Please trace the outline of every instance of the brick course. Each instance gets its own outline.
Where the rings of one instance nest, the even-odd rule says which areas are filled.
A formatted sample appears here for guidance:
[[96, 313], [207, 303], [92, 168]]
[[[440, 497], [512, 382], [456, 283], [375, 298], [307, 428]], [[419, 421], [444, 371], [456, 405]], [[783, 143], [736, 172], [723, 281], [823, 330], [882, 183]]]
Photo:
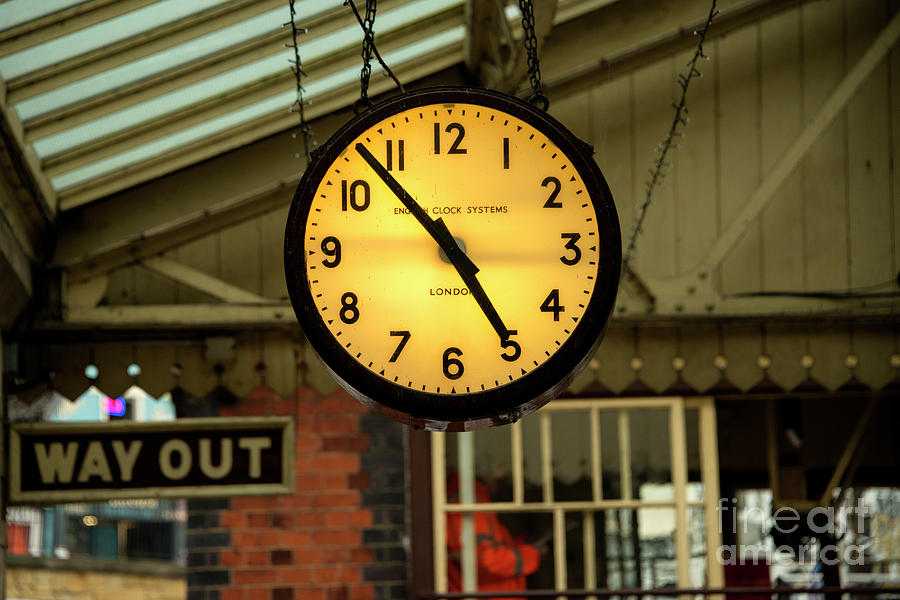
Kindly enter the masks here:
[[263, 384], [234, 406], [221, 407], [221, 416], [282, 415], [294, 416], [297, 424], [295, 452], [296, 490], [293, 496], [242, 497], [213, 501], [189, 502], [188, 559], [188, 589], [190, 598], [220, 598], [224, 600], [369, 600], [407, 597], [397, 591], [405, 588], [405, 552], [401, 544], [405, 530], [403, 426], [365, 408], [341, 389], [324, 398], [305, 385], [285, 399]]

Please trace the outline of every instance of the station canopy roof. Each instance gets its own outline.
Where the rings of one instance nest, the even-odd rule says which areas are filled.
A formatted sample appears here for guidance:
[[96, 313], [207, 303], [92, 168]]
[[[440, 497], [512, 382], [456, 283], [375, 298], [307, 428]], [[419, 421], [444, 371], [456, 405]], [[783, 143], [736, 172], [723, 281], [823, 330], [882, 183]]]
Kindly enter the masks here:
[[[297, 116], [288, 110], [296, 99], [288, 0], [9, 0], [0, 4], [0, 107], [24, 158], [46, 197], [62, 212], [297, 125]], [[466, 34], [466, 0], [380, 0], [374, 27], [381, 56], [403, 82], [411, 82], [463, 61]], [[358, 95], [362, 31], [344, 0], [298, 0], [295, 4], [297, 25], [309, 31], [299, 39], [308, 117], [313, 118], [350, 105]], [[573, 19], [612, 0], [559, 0], [554, 23]], [[392, 85], [373, 60], [372, 92], [385, 91]], [[515, 3], [507, 3], [506, 12], [511, 24], [521, 18]]]

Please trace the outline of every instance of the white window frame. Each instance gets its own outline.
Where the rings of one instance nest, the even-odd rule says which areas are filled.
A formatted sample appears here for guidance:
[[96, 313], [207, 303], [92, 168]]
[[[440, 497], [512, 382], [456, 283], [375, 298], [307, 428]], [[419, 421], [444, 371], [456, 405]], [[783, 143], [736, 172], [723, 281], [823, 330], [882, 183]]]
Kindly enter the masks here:
[[[644, 398], [561, 399], [548, 404], [538, 413], [541, 445], [542, 501], [525, 503], [522, 433], [521, 422], [512, 423], [510, 435], [513, 491], [512, 502], [475, 503], [474, 478], [473, 432], [458, 434], [458, 469], [460, 481], [460, 503], [446, 502], [446, 433], [436, 432], [431, 433], [431, 461], [435, 592], [447, 593], [447, 557], [445, 525], [447, 514], [455, 512], [463, 514], [461, 564], [463, 591], [477, 591], [476, 577], [474, 515], [479, 512], [529, 512], [552, 514], [553, 524], [555, 591], [567, 590], [566, 542], [565, 513], [581, 512], [584, 520], [583, 541], [585, 560], [585, 589], [597, 589], [597, 563], [587, 557], [595, 557], [594, 512], [619, 509], [670, 508], [675, 511], [675, 552], [678, 587], [690, 589], [688, 510], [702, 507], [705, 517], [707, 587], [720, 589], [724, 583], [723, 567], [716, 559], [716, 550], [722, 545], [717, 508], [719, 503], [718, 451], [715, 406], [713, 397], [649, 397]], [[672, 501], [644, 501], [632, 498], [628, 410], [668, 408], [672, 483], [675, 493]], [[554, 413], [565, 411], [588, 412], [590, 420], [590, 438], [592, 499], [588, 501], [553, 501], [551, 420]], [[622, 499], [603, 499], [600, 447], [600, 411], [618, 411], [619, 457]], [[687, 497], [687, 448], [685, 414], [686, 409], [697, 409], [699, 414], [700, 470], [704, 493], [702, 501], [689, 501]]]

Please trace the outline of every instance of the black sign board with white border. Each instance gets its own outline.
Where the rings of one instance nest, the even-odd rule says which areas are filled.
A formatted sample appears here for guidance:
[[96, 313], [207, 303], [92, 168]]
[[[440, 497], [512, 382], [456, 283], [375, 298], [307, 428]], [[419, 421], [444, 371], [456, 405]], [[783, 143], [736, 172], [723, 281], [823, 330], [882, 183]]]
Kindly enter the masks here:
[[10, 440], [10, 481], [9, 500], [11, 504], [44, 504], [132, 498], [172, 498], [291, 494], [294, 490], [294, 421], [291, 417], [190, 418], [166, 422], [35, 423], [12, 425]]

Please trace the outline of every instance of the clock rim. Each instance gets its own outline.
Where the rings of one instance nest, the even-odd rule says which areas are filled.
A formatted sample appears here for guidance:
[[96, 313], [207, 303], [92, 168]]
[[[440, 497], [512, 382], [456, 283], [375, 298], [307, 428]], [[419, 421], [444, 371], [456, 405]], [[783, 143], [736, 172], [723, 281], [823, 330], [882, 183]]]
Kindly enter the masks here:
[[[439, 430], [469, 430], [512, 422], [539, 408], [558, 395], [585, 366], [602, 340], [615, 302], [621, 270], [621, 237], [617, 213], [611, 192], [599, 167], [593, 159], [593, 148], [548, 114], [517, 98], [491, 90], [458, 86], [438, 86], [407, 92], [382, 101], [348, 121], [314, 152], [294, 194], [285, 229], [285, 275], [292, 306], [303, 331], [316, 353], [340, 385], [359, 401], [411, 426]], [[548, 137], [572, 163], [590, 196], [598, 226], [598, 248], [603, 243], [606, 250], [598, 259], [597, 274], [591, 299], [573, 331], [558, 350], [538, 366], [511, 382], [492, 389], [467, 393], [441, 394], [416, 390], [393, 382], [368, 369], [352, 357], [331, 333], [315, 306], [307, 277], [305, 247], [307, 217], [318, 185], [344, 149], [365, 130], [389, 117], [410, 109], [442, 103], [467, 103], [501, 111], [526, 122]]]

